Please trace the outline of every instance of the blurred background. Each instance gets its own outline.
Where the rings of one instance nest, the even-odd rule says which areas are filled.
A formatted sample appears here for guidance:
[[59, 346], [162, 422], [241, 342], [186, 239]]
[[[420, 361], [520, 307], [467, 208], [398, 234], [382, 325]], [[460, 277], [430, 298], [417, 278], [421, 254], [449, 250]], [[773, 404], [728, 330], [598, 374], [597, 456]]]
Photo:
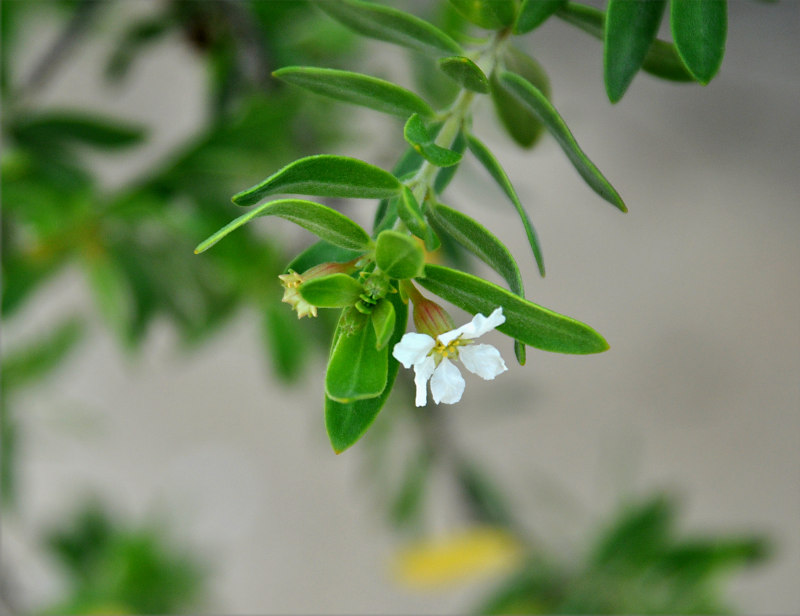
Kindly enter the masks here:
[[[443, 200], [480, 220], [509, 245], [523, 269], [529, 299], [592, 324], [612, 344], [608, 353], [580, 358], [530, 351], [526, 367], [511, 364], [511, 344], [495, 337], [511, 369], [492, 384], [472, 378], [460, 405], [416, 410], [407, 373], [365, 439], [338, 457], [328, 445], [322, 413], [324, 363], [332, 315], [300, 322], [281, 300], [277, 276], [310, 236], [272, 219], [253, 223], [198, 257], [193, 246], [240, 213], [229, 198], [299, 156], [323, 152], [356, 156], [390, 169], [404, 148], [400, 121], [282, 87], [269, 76], [276, 67], [297, 63], [339, 67], [397, 79], [439, 105], [453, 95], [434, 76], [432, 63], [393, 46], [357, 37], [305, 2], [7, 1], [2, 6], [3, 203], [2, 604], [5, 611], [31, 613], [533, 613], [793, 613], [800, 610], [800, 386], [800, 261], [798, 193], [800, 4], [730, 2], [728, 48], [720, 74], [708, 87], [670, 84], [640, 73], [623, 100], [613, 107], [604, 96], [601, 43], [556, 18], [517, 41], [549, 71], [555, 103], [583, 147], [625, 198], [631, 212], [623, 216], [593, 195], [548, 136], [532, 150], [521, 150], [504, 134], [487, 101], [479, 103], [475, 128], [501, 160], [536, 224], [549, 274], [541, 280], [514, 212], [479, 166], [467, 159]], [[395, 3], [457, 33], [465, 28], [446, 3]], [[369, 225], [372, 204], [339, 202], [336, 206]]]

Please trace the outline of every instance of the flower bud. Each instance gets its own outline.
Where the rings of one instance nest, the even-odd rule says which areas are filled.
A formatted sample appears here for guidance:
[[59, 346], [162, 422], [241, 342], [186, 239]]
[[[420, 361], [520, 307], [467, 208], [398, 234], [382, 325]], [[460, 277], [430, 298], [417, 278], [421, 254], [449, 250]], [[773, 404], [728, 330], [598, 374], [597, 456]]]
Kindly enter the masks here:
[[414, 304], [413, 313], [413, 318], [417, 331], [435, 338], [442, 333], [455, 329], [454, 321], [446, 310], [436, 303], [423, 297], [420, 293], [413, 299]]
[[319, 264], [307, 270], [302, 275], [289, 269], [289, 273], [278, 276], [284, 289], [284, 294], [281, 301], [289, 304], [298, 314], [298, 319], [307, 316], [317, 317], [317, 307], [310, 304], [303, 298], [298, 289], [301, 284], [311, 279], [336, 273], [351, 273], [354, 269], [354, 261], [343, 263], [335, 263], [331, 262]]

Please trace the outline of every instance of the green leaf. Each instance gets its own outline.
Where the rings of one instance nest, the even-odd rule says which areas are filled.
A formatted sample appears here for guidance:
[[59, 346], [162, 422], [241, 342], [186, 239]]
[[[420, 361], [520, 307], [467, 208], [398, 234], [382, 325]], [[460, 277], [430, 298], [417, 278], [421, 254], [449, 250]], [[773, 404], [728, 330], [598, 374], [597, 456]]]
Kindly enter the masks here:
[[[434, 190], [435, 194], [442, 194], [449, 184], [455, 175], [460, 163], [456, 164], [439, 170], [434, 181]], [[450, 149], [462, 156], [462, 159], [467, 146], [466, 138], [462, 130], [460, 131], [453, 142]]]
[[461, 154], [454, 151], [437, 145], [433, 142], [433, 138], [418, 115], [414, 113], [406, 123], [404, 129], [404, 138], [421, 156], [433, 164], [440, 167], [448, 167], [457, 164], [461, 159]]
[[641, 67], [656, 37], [666, 4], [666, 0], [609, 0], [606, 11], [604, 49], [604, 78], [607, 95], [612, 103], [620, 100]]
[[294, 66], [285, 67], [273, 72], [273, 76], [286, 82], [306, 89], [321, 95], [370, 108], [379, 111], [404, 117], [414, 113], [429, 117], [434, 115], [432, 108], [416, 94], [391, 82], [355, 72], [323, 68]]
[[424, 277], [416, 280], [424, 288], [471, 313], [489, 314], [497, 307], [502, 307], [506, 320], [497, 330], [528, 345], [547, 351], [574, 354], [586, 354], [606, 351], [609, 345], [597, 332], [587, 325], [521, 298], [494, 284], [472, 275], [445, 267], [427, 264], [425, 270]]
[[[544, 128], [537, 115], [504, 88], [499, 80], [500, 69], [492, 73], [490, 84], [492, 101], [497, 114], [507, 132], [518, 145], [525, 148], [530, 148], [535, 144], [544, 132]], [[502, 57], [502, 66], [507, 69], [522, 76], [537, 87], [549, 98], [550, 94], [550, 84], [546, 73], [539, 63], [523, 52], [513, 47], [508, 47]]]
[[396, 495], [391, 501], [390, 516], [392, 521], [396, 528], [402, 528], [407, 529], [415, 527], [421, 521], [425, 491], [432, 468], [432, 455], [428, 450], [423, 449], [416, 452], [409, 457], [406, 463], [400, 487]]
[[[683, 64], [674, 45], [656, 38], [651, 46], [642, 65], [643, 70], [659, 78], [681, 82], [693, 82], [694, 78]], [[557, 16], [600, 40], [604, 40], [604, 26], [605, 16], [604, 12], [594, 8], [572, 2], [568, 2], [557, 12]]]
[[566, 3], [566, 0], [523, 0], [519, 12], [515, 25], [513, 30], [515, 34], [523, 34], [535, 29]]
[[372, 423], [383, 406], [392, 390], [399, 368], [399, 363], [388, 351], [398, 343], [406, 330], [408, 314], [407, 305], [399, 298], [399, 294], [395, 293], [387, 298], [393, 305], [396, 313], [395, 328], [392, 336], [385, 350], [388, 356], [388, 365], [386, 385], [380, 395], [376, 397], [347, 403], [340, 403], [326, 396], [325, 407], [326, 426], [332, 447], [337, 454], [347, 449], [360, 439]]
[[541, 91], [522, 77], [516, 74], [506, 71], [500, 75], [500, 81], [521, 101], [527, 104], [558, 142], [573, 165], [586, 182], [597, 194], [625, 213], [627, 208], [617, 192], [580, 148], [562, 118]]
[[727, 30], [727, 0], [670, 0], [670, 14], [672, 35], [679, 54], [685, 65], [694, 77], [702, 84], [707, 84], [719, 70], [724, 55]]
[[120, 340], [125, 343], [130, 342], [129, 336], [134, 304], [134, 298], [129, 284], [121, 267], [105, 253], [92, 256], [86, 260], [87, 270], [90, 287], [102, 318]]
[[387, 345], [395, 329], [396, 315], [394, 307], [390, 300], [382, 297], [375, 306], [372, 312], [371, 318], [376, 337], [377, 344], [377, 348], [380, 349]]
[[121, 122], [115, 119], [98, 117], [94, 114], [89, 114], [66, 112], [45, 112], [30, 115], [17, 119], [12, 126], [12, 130], [17, 138], [23, 141], [34, 141], [39, 143], [74, 142], [102, 149], [118, 149], [138, 145], [144, 140], [145, 132], [143, 128]]
[[537, 234], [507, 175], [500, 164], [488, 148], [473, 135], [467, 135], [467, 142], [470, 150], [482, 164], [508, 197], [515, 208], [519, 216], [524, 228], [541, 276], [545, 276], [545, 270], [543, 257]]
[[[436, 204], [431, 210], [435, 223], [452, 238], [483, 261], [504, 278], [512, 292], [520, 297], [524, 297], [524, 288], [521, 274], [513, 257], [504, 244], [486, 228], [475, 220], [464, 214], [441, 204]], [[525, 364], [525, 356], [524, 345], [516, 345], [515, 352], [521, 365]]]
[[399, 279], [413, 278], [421, 274], [424, 263], [424, 254], [422, 248], [411, 236], [395, 231], [388, 230], [382, 232], [377, 239], [375, 253], [376, 264], [382, 271], [392, 278]]
[[337, 273], [313, 278], [301, 284], [298, 289], [303, 298], [309, 303], [318, 307], [331, 308], [351, 306], [357, 302], [364, 291], [363, 286], [355, 279], [343, 273]]
[[232, 199], [235, 204], [243, 206], [254, 205], [268, 195], [278, 193], [289, 193], [320, 196], [380, 199], [393, 196], [400, 191], [400, 183], [391, 173], [358, 159], [333, 155], [317, 155], [300, 159], [286, 166], [260, 183], [235, 195]]
[[322, 204], [298, 199], [282, 199], [263, 204], [232, 221], [197, 246], [195, 254], [204, 252], [230, 233], [255, 218], [266, 216], [277, 216], [295, 223], [330, 243], [348, 250], [366, 251], [370, 245], [370, 238], [366, 231], [346, 216]]
[[435, 234], [425, 220], [420, 207], [415, 197], [410, 189], [405, 185], [403, 193], [397, 204], [397, 211], [400, 218], [412, 233], [424, 241], [428, 250], [434, 250], [439, 246], [439, 241]]
[[427, 54], [440, 55], [462, 54], [461, 46], [445, 33], [426, 21], [415, 16], [393, 8], [359, 0], [320, 0], [315, 4], [330, 16], [359, 33], [374, 38], [407, 47]]
[[476, 92], [484, 94], [489, 93], [489, 83], [487, 77], [483, 72], [473, 61], [466, 57], [462, 56], [453, 56], [444, 58], [438, 60], [438, 65], [441, 71], [464, 88]]
[[263, 328], [263, 337], [275, 374], [280, 378], [288, 382], [294, 382], [299, 377], [305, 362], [309, 357], [308, 338], [300, 326], [301, 322], [292, 311], [288, 311], [285, 304], [274, 302], [267, 306], [264, 313]]
[[388, 348], [378, 349], [374, 327], [366, 326], [351, 335], [340, 334], [337, 339], [329, 361], [325, 382], [326, 396], [343, 403], [380, 396], [386, 385], [388, 372]]
[[345, 263], [351, 261], [364, 252], [358, 251], [348, 250], [321, 240], [312, 244], [298, 255], [285, 267], [284, 272], [291, 270], [302, 273], [313, 267], [322, 263], [328, 262]]
[[4, 352], [2, 360], [2, 382], [4, 395], [29, 383], [40, 379], [46, 376], [60, 364], [81, 339], [85, 329], [85, 324], [77, 318], [71, 318], [62, 322], [49, 332], [20, 349], [9, 352]]
[[497, 30], [512, 24], [515, 18], [516, 8], [514, 0], [450, 0], [451, 5], [468, 21], [489, 30]]

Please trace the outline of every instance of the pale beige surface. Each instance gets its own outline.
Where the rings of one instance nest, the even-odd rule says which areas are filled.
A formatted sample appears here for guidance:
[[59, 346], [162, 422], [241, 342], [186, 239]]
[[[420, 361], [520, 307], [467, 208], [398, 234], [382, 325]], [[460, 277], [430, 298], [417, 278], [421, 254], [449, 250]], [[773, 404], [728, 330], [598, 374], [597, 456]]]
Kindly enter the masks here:
[[[607, 336], [612, 350], [598, 357], [569, 357], [531, 351], [526, 368], [515, 366], [493, 383], [469, 379], [464, 401], [450, 412], [454, 433], [511, 488], [539, 535], [568, 554], [621, 496], [674, 487], [684, 498], [686, 530], [765, 531], [776, 541], [776, 557], [767, 567], [738, 579], [732, 593], [746, 613], [792, 613], [800, 610], [800, 452], [800, 253], [799, 100], [800, 4], [788, 2], [776, 7], [733, 2], [727, 58], [720, 76], [708, 87], [674, 87], [640, 75], [620, 105], [609, 106], [602, 89], [597, 42], [557, 22], [532, 39], [532, 48], [553, 77], [554, 100], [583, 147], [624, 196], [632, 212], [622, 216], [583, 185], [552, 139], [526, 154], [512, 148], [487, 114], [478, 124], [529, 207], [543, 242], [549, 276], [540, 281], [512, 210], [476, 166], [458, 176], [446, 201], [469, 212], [507, 240], [525, 270], [528, 295], [537, 302], [589, 322]], [[138, 362], [126, 361], [98, 326], [90, 342], [54, 380], [18, 401], [25, 432], [22, 513], [5, 524], [4, 558], [30, 606], [44, 601], [56, 591], [54, 578], [28, 541], [33, 531], [69, 507], [80, 494], [97, 490], [133, 517], [168, 510], [177, 533], [215, 559], [214, 610], [229, 613], [447, 612], [463, 609], [480, 587], [421, 597], [396, 589], [386, 577], [386, 562], [396, 542], [373, 512], [372, 496], [360, 488], [361, 460], [358, 449], [334, 458], [326, 442], [321, 413], [322, 365], [310, 372], [302, 389], [285, 390], [270, 378], [261, 353], [255, 315], [246, 314], [189, 360], [176, 353], [171, 332], [157, 327]], [[146, 95], [152, 84], [101, 103], [164, 130], [159, 151], [193, 130], [203, 78], [174, 40], [141, 63], [134, 78], [141, 84], [160, 83], [157, 101]], [[37, 307], [6, 334], [30, 331], [65, 305], [87, 306], [82, 279], [68, 274], [40, 295]], [[54, 83], [46, 102], [83, 104], [95, 100], [97, 58], [88, 49], [77, 68]], [[104, 168], [112, 183], [122, 173], [107, 160]], [[354, 146], [342, 146], [340, 154], [358, 154]], [[392, 412], [403, 412], [403, 401], [396, 398]], [[511, 346], [497, 337], [509, 361]]]

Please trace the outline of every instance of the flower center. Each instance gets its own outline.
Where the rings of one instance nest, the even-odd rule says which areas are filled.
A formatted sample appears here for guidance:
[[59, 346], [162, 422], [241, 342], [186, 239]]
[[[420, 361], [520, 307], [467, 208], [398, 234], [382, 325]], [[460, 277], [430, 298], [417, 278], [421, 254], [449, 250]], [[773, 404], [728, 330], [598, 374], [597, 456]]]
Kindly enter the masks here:
[[430, 355], [435, 355], [437, 365], [442, 359], [451, 358], [457, 359], [459, 355], [458, 347], [461, 346], [471, 344], [472, 340], [468, 339], [462, 340], [460, 336], [446, 345], [440, 342], [437, 337], [436, 344], [429, 354]]

